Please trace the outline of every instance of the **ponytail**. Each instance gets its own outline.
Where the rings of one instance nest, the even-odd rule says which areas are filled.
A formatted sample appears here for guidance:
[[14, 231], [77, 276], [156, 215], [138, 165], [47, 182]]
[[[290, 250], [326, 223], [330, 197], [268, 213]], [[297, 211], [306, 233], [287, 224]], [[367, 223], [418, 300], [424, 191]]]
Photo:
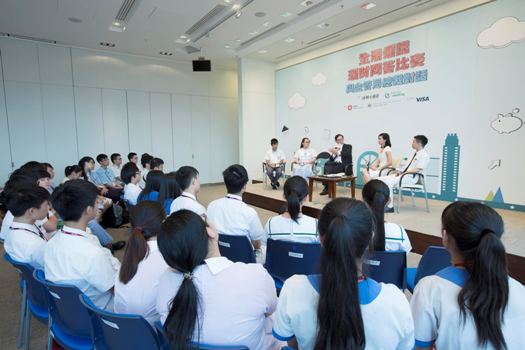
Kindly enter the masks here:
[[193, 336], [196, 324], [198, 332], [197, 341], [200, 336], [200, 329], [198, 317], [199, 304], [199, 294], [194, 282], [194, 271], [197, 266], [202, 264], [208, 253], [208, 238], [206, 225], [200, 216], [189, 210], [180, 210], [169, 216], [162, 225], [162, 230], [158, 237], [159, 249], [165, 260], [169, 266], [183, 274], [183, 280], [171, 303], [169, 313], [164, 324], [164, 330], [172, 350], [185, 350], [189, 348], [189, 343]]
[[447, 233], [453, 237], [459, 250], [463, 254], [465, 267], [470, 276], [458, 295], [458, 302], [463, 322], [467, 320], [467, 313], [471, 313], [476, 327], [479, 347], [486, 347], [490, 342], [496, 350], [502, 350], [507, 348], [502, 329], [504, 313], [508, 303], [509, 296], [508, 273], [505, 249], [500, 239], [503, 232], [503, 221], [501, 217], [494, 209], [479, 203], [455, 202], [447, 207], [442, 214], [442, 224]]
[[385, 207], [389, 200], [389, 190], [387, 185], [383, 182], [379, 180], [370, 180], [363, 188], [362, 192], [363, 198], [372, 210], [375, 220], [375, 227], [372, 245], [372, 249], [376, 251], [385, 251], [385, 226], [384, 215]]
[[160, 230], [161, 224], [165, 217], [165, 211], [163, 206], [159, 202], [144, 201], [139, 203], [131, 209], [130, 215], [130, 219], [132, 227], [132, 234], [128, 241], [119, 273], [119, 279], [122, 283], [126, 284], [134, 277], [137, 272], [139, 263], [146, 258], [149, 252], [149, 248], [147, 240], [155, 236]]
[[287, 202], [287, 210], [291, 218], [297, 223], [299, 216], [301, 213], [301, 202], [307, 197], [308, 191], [306, 180], [299, 176], [294, 176], [286, 180], [283, 189], [283, 193], [285, 198]]
[[317, 313], [318, 329], [314, 350], [364, 349], [366, 345], [365, 334], [358, 289], [358, 277], [360, 268], [357, 263], [364, 253], [371, 239], [373, 220], [369, 210], [363, 202], [345, 198], [338, 198], [329, 203], [322, 211], [319, 221], [319, 230], [322, 237], [323, 247], [320, 270], [321, 278]]

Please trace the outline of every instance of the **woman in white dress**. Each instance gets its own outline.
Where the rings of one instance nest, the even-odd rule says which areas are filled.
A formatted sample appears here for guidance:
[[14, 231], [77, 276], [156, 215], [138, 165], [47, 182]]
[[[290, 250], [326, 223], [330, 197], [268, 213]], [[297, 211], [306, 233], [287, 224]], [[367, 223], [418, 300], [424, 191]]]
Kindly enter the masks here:
[[312, 169], [317, 155], [314, 149], [310, 148], [310, 138], [304, 137], [301, 142], [300, 148], [295, 152], [293, 162], [294, 166], [293, 175], [296, 176], [300, 176], [307, 180], [308, 177], [313, 175], [313, 171]]
[[361, 169], [362, 177], [365, 184], [372, 179], [379, 177], [380, 171], [387, 167], [391, 167], [393, 163], [391, 147], [390, 135], [386, 133], [382, 133], [378, 135], [378, 144], [380, 145], [379, 154], [378, 158], [367, 168]]

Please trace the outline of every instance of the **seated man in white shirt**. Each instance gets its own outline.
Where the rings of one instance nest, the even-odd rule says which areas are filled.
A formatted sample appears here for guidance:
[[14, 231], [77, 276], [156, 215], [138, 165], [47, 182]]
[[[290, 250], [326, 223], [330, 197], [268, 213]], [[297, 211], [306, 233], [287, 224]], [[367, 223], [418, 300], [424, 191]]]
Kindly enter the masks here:
[[278, 149], [279, 141], [274, 137], [271, 141], [271, 149], [266, 152], [265, 158], [266, 168], [266, 172], [271, 182], [272, 189], [275, 189], [280, 186], [278, 180], [283, 174], [283, 166], [286, 161], [286, 157], [283, 151]]
[[14, 217], [9, 229], [4, 245], [5, 252], [12, 258], [17, 261], [31, 264], [34, 268], [43, 269], [44, 265], [43, 255], [45, 246], [48, 239], [47, 233], [41, 228], [36, 225], [36, 221], [46, 219], [49, 209], [49, 192], [36, 184], [29, 183], [26, 185], [9, 191], [6, 197], [7, 207]]
[[125, 184], [124, 189], [124, 194], [123, 198], [128, 204], [133, 205], [137, 205], [137, 200], [142, 190], [139, 185], [141, 178], [141, 173], [136, 164], [131, 162], [129, 162], [123, 166], [121, 173], [122, 180]]
[[243, 235], [249, 238], [256, 250], [260, 250], [262, 242], [265, 240], [265, 233], [256, 211], [242, 201], [242, 195], [246, 189], [246, 185], [248, 182], [248, 175], [246, 170], [242, 165], [236, 164], [228, 167], [223, 173], [224, 182], [228, 193], [225, 197], [213, 201], [208, 205], [207, 214], [208, 222], [220, 233], [231, 235]]
[[145, 187], [147, 175], [150, 170], [151, 170], [150, 166], [150, 162], [154, 157], [148, 154], [149, 153], [143, 153], [141, 157], [141, 162], [142, 168], [141, 173], [141, 177], [139, 185], [142, 189]]
[[175, 174], [177, 182], [182, 190], [182, 194], [173, 201], [170, 207], [170, 214], [179, 210], [186, 209], [192, 211], [206, 219], [206, 209], [197, 200], [196, 196], [200, 191], [200, 183], [198, 177], [199, 173], [196, 168], [189, 166], [181, 166]]
[[44, 252], [44, 265], [47, 280], [55, 282], [75, 285], [93, 301], [98, 307], [113, 311], [113, 291], [115, 276], [121, 264], [112, 256], [109, 250], [101, 246], [97, 237], [92, 234], [87, 226], [88, 222], [94, 219], [97, 213], [97, 199], [98, 191], [95, 185], [83, 180], [70, 180], [56, 189], [51, 196], [51, 202], [53, 207], [64, 221], [64, 227], [56, 233], [52, 240], [47, 243]]
[[120, 175], [122, 167], [122, 156], [118, 153], [112, 153], [110, 157], [112, 163], [111, 167], [110, 167], [113, 172], [114, 176], [119, 180], [121, 179]]
[[[412, 141], [412, 147], [415, 151], [414, 155], [408, 163], [402, 165], [390, 175], [378, 177], [378, 179], [388, 185], [390, 192], [389, 201], [385, 212], [394, 212], [393, 205], [393, 188], [399, 186], [399, 182], [403, 174], [423, 173], [428, 165], [430, 158], [428, 154], [424, 148], [428, 142], [427, 136], [421, 135], [415, 135]], [[415, 184], [418, 180], [418, 176], [414, 175], [407, 175], [403, 177], [403, 184]]]

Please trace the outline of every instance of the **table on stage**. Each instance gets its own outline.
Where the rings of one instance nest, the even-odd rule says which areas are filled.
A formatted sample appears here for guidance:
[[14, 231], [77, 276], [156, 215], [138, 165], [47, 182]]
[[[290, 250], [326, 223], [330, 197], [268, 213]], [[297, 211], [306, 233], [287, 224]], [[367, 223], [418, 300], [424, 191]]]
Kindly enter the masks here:
[[328, 187], [328, 193], [330, 198], [336, 198], [336, 187], [337, 183], [346, 182], [351, 182], [351, 194], [352, 198], [355, 198], [355, 186], [356, 176], [336, 176], [332, 177], [328, 176], [311, 176], [307, 179], [309, 179], [309, 202], [313, 201], [312, 200], [313, 189], [313, 185], [315, 181], [326, 183]]

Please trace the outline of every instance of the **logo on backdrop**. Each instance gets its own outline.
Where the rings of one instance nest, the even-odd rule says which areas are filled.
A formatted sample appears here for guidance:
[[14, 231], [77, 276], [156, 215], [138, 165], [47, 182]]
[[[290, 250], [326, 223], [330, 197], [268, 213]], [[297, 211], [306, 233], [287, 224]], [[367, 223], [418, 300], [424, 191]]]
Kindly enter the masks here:
[[429, 97], [427, 96], [423, 96], [421, 97], [417, 97], [416, 100], [418, 102], [426, 102], [430, 101]]
[[425, 81], [428, 79], [428, 69], [425, 68], [425, 52], [411, 53], [410, 41], [406, 40], [367, 52], [360, 53], [358, 59], [358, 66], [348, 70], [347, 80], [351, 83], [347, 83], [346, 90], [347, 94], [362, 92]]

